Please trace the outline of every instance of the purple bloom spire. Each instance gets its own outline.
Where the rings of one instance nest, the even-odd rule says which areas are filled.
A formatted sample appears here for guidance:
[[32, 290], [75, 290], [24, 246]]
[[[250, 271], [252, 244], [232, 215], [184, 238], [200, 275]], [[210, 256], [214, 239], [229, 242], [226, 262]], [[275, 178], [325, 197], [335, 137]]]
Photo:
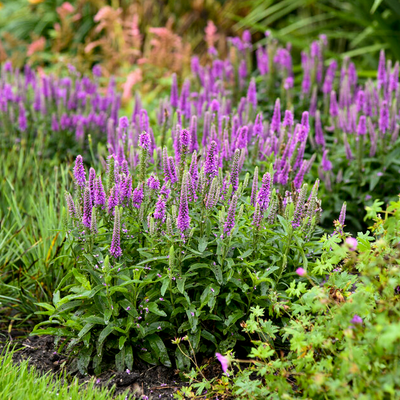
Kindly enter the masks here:
[[185, 129], [182, 129], [180, 133], [180, 151], [182, 154], [186, 154], [188, 151], [189, 150], [190, 138], [189, 132]]
[[319, 145], [324, 148], [325, 146], [325, 140], [324, 136], [321, 122], [320, 113], [321, 112], [317, 111], [315, 117], [315, 141], [317, 145]]
[[54, 114], [52, 114], [52, 118], [51, 127], [52, 131], [58, 132], [59, 130], [59, 124], [57, 118], [58, 117]]
[[169, 166], [169, 161], [167, 148], [165, 147], [164, 146], [163, 153], [163, 163], [164, 181], [167, 182], [172, 179], [171, 178]]
[[152, 175], [148, 178], [147, 183], [147, 185], [150, 189], [155, 190], [159, 190], [160, 188], [160, 182], [156, 176]]
[[378, 64], [377, 79], [378, 89], [379, 89], [385, 86], [386, 82], [386, 70], [385, 53], [383, 49], [380, 51], [379, 66]]
[[294, 186], [297, 190], [300, 189], [303, 182], [304, 176], [306, 172], [308, 164], [306, 160], [304, 160], [294, 179], [293, 184]]
[[113, 186], [110, 191], [110, 192], [107, 203], [107, 210], [109, 214], [115, 213], [114, 212], [115, 207], [117, 207], [119, 202], [118, 199], [118, 194], [116, 186]]
[[190, 165], [189, 172], [192, 178], [193, 184], [194, 182], [195, 187], [197, 187], [197, 183], [199, 178], [198, 174], [197, 157], [197, 151], [195, 150], [192, 155], [191, 163]]
[[224, 226], [224, 232], [228, 237], [235, 225], [235, 216], [238, 198], [236, 194], [231, 199], [229, 207], [228, 212]]
[[361, 115], [363, 116], [360, 116], [357, 129], [357, 134], [360, 135], [365, 135], [367, 132], [366, 116], [365, 115]]
[[257, 203], [259, 203], [261, 212], [263, 212], [268, 208], [270, 200], [271, 184], [271, 176], [269, 172], [268, 172], [266, 173], [265, 173], [262, 179], [262, 185], [258, 194], [257, 199]]
[[332, 163], [328, 160], [327, 156], [328, 150], [324, 150], [322, 159], [322, 163], [321, 164], [324, 171], [328, 171], [332, 170]]
[[146, 131], [142, 132], [139, 138], [139, 146], [148, 151], [150, 150], [151, 141], [150, 136]]
[[283, 126], [288, 127], [286, 128], [290, 131], [293, 125], [293, 114], [290, 110], [286, 110], [285, 113], [283, 124]]
[[177, 219], [177, 225], [178, 229], [182, 232], [182, 235], [184, 235], [184, 232], [188, 230], [190, 227], [190, 220], [187, 195], [188, 187], [187, 181], [188, 181], [187, 173], [186, 172], [183, 178], [181, 192], [180, 200], [179, 211]]
[[102, 182], [101, 176], [99, 176], [95, 181], [94, 201], [94, 205], [97, 206], [104, 206], [106, 202], [106, 197], [104, 189]]
[[232, 184], [233, 191], [231, 192], [235, 193], [237, 191], [239, 184], [239, 166], [240, 150], [236, 149], [234, 154], [233, 161], [232, 169], [230, 177], [230, 182], [228, 183]]
[[136, 188], [135, 188], [132, 194], [132, 203], [134, 207], [138, 209], [140, 208], [144, 198], [143, 188], [140, 185]]
[[86, 175], [85, 170], [83, 164], [83, 160], [81, 155], [77, 155], [74, 168], [74, 178], [76, 183], [78, 187], [84, 188], [86, 183]]
[[210, 179], [217, 175], [218, 170], [217, 165], [216, 153], [217, 151], [217, 145], [215, 141], [212, 141], [206, 157], [206, 159], [204, 167], [204, 172], [206, 176]]
[[329, 112], [331, 117], [337, 117], [339, 113], [339, 109], [338, 107], [336, 93], [335, 91], [331, 91], [330, 97], [330, 101]]
[[345, 222], [346, 214], [346, 202], [344, 202], [341, 209], [340, 213], [339, 218], [338, 220], [341, 225], [344, 226]]
[[68, 211], [71, 217], [75, 217], [77, 213], [74, 201], [70, 193], [66, 192], [65, 193], [65, 197]]
[[249, 87], [247, 93], [247, 99], [248, 103], [252, 104], [253, 108], [253, 110], [256, 110], [257, 106], [257, 94], [256, 83], [254, 78], [252, 78], [250, 82]]
[[250, 201], [253, 206], [255, 206], [256, 201], [256, 197], [258, 189], [258, 167], [255, 167], [253, 179], [252, 186], [251, 198]]
[[281, 117], [280, 102], [280, 98], [276, 99], [273, 115], [271, 122], [271, 131], [274, 132], [275, 132], [279, 131], [281, 122]]
[[27, 122], [26, 111], [24, 106], [22, 102], [19, 105], [19, 113], [18, 120], [19, 128], [21, 131], [25, 131], [27, 128]]
[[85, 227], [90, 228], [91, 224], [92, 204], [91, 198], [90, 191], [89, 187], [86, 187], [84, 193], [84, 202], [83, 213], [82, 222]]
[[94, 195], [96, 187], [96, 181], [95, 183], [96, 177], [96, 173], [94, 169], [94, 168], [91, 167], [89, 171], [89, 178], [88, 182], [89, 186], [90, 194], [92, 201], [94, 200]]
[[379, 129], [382, 134], [385, 134], [386, 131], [389, 127], [389, 119], [390, 121], [389, 111], [387, 103], [387, 101], [382, 101], [379, 114]]
[[191, 153], [196, 150], [197, 152], [199, 149], [199, 148], [197, 136], [197, 116], [195, 115], [193, 115], [191, 119], [190, 128], [190, 143], [189, 152]]
[[174, 160], [172, 156], [171, 155], [168, 159], [168, 163], [169, 173], [170, 179], [172, 184], [178, 181], [176, 170], [176, 168]]
[[303, 218], [304, 214], [304, 206], [306, 198], [307, 191], [308, 185], [304, 184], [301, 189], [297, 200], [295, 209], [293, 217], [292, 224], [293, 228], [296, 228], [300, 226], [302, 218]]
[[164, 199], [164, 196], [160, 195], [158, 199], [156, 204], [154, 214], [153, 213], [154, 218], [162, 221], [163, 223], [165, 219], [165, 213], [166, 203]]
[[176, 74], [174, 73], [172, 76], [172, 82], [170, 98], [170, 102], [172, 107], [177, 108], [179, 103], [178, 89], [177, 78]]
[[120, 211], [118, 207], [115, 208], [114, 219], [114, 223], [112, 239], [110, 249], [110, 254], [115, 258], [119, 258], [122, 254], [122, 250], [120, 244], [120, 231], [121, 227], [120, 222]]

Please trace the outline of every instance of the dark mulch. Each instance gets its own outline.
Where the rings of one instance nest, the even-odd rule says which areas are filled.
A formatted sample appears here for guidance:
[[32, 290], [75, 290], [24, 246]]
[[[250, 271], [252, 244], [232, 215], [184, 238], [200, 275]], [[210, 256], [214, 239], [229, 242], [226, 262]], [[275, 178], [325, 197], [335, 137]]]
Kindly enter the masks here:
[[[173, 398], [173, 394], [185, 383], [180, 379], [178, 371], [162, 366], [150, 366], [136, 360], [133, 368], [130, 373], [124, 372], [120, 372], [110, 369], [96, 376], [89, 374], [85, 376], [79, 373], [73, 373], [72, 375], [77, 377], [80, 383], [88, 382], [91, 379], [96, 379], [96, 385], [111, 388], [114, 384], [116, 387], [116, 394], [124, 393], [128, 388], [138, 398], [142, 398], [142, 395], [148, 396], [149, 399], [169, 399]], [[23, 333], [13, 330], [10, 335], [6, 332], [0, 332], [0, 352], [9, 343], [15, 344], [17, 350], [14, 355], [14, 361], [18, 363], [24, 360], [28, 359], [31, 366], [35, 366], [37, 370], [43, 373], [50, 373], [57, 374], [64, 371], [70, 372], [70, 363], [66, 354], [56, 352], [53, 337], [49, 336], [41, 336], [21, 337]], [[219, 365], [213, 364], [209, 371], [210, 375], [220, 374]]]

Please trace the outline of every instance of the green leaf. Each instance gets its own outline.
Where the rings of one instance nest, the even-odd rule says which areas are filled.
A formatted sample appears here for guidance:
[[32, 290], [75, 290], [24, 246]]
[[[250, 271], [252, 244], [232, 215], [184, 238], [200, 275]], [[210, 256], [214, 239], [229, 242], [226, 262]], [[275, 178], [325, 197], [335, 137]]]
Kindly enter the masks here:
[[125, 341], [126, 343], [127, 338], [126, 336], [122, 336], [119, 338], [118, 345], [120, 350], [124, 347]]
[[95, 324], [89, 323], [87, 323], [81, 330], [78, 334], [78, 337], [81, 338], [88, 332], [89, 332], [94, 325]]
[[170, 283], [170, 279], [169, 277], [165, 277], [163, 280], [163, 281], [160, 293], [161, 293], [161, 296], [164, 296], [168, 288]]
[[205, 237], [201, 237], [203, 238], [199, 239], [198, 247], [198, 251], [201, 253], [203, 253], [205, 250], [208, 244], [207, 238]]
[[128, 345], [129, 346], [125, 346], [125, 361], [126, 367], [130, 370], [132, 370], [133, 366], [133, 355], [132, 346]]
[[163, 311], [158, 308], [158, 304], [154, 302], [152, 302], [147, 304], [147, 309], [148, 307], [149, 311], [157, 315], [165, 317], [168, 315]]
[[167, 367], [171, 367], [172, 365], [170, 360], [168, 354], [167, 350], [163, 342], [159, 336], [155, 334], [151, 334], [153, 335], [148, 336], [148, 340], [152, 349], [162, 364]]
[[86, 277], [82, 274], [75, 268], [73, 268], [72, 271], [74, 276], [78, 282], [82, 284], [83, 287], [87, 290], [91, 290], [91, 286], [90, 283]]
[[85, 347], [79, 351], [78, 359], [77, 363], [78, 369], [83, 376], [87, 373], [87, 369], [90, 361], [93, 349], [92, 345], [88, 348]]

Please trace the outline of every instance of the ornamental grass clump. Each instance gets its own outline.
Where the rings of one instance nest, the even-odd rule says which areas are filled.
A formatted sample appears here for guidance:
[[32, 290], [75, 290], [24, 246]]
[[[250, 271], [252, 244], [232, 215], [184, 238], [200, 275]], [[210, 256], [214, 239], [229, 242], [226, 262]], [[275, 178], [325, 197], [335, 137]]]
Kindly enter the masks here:
[[[235, 178], [238, 172], [237, 162], [246, 150], [235, 149], [235, 161], [231, 171], [220, 168], [205, 170], [211, 158], [197, 162], [197, 157], [186, 157], [181, 170], [177, 167], [175, 180], [168, 174], [170, 163], [178, 162], [172, 157], [150, 164], [146, 140], [142, 140], [144, 161], [134, 169], [110, 156], [106, 172], [90, 170], [88, 175], [82, 168], [82, 158], [78, 156], [74, 167], [75, 185], [73, 192], [65, 194], [69, 215], [66, 226], [70, 255], [75, 261], [74, 267], [68, 272], [55, 292], [50, 319], [45, 326], [37, 325], [35, 334], [51, 334], [65, 337], [78, 354], [77, 367], [83, 372], [90, 364], [99, 372], [103, 356], [113, 356], [118, 369], [131, 368], [134, 358], [139, 357], [150, 363], [161, 363], [169, 367], [175, 353], [177, 367], [183, 369], [188, 366], [186, 358], [167, 343], [169, 338], [187, 334], [195, 353], [210, 354], [216, 349], [223, 351], [246, 339], [239, 333], [239, 322], [247, 317], [251, 306], [255, 304], [266, 307], [271, 306], [269, 292], [284, 290], [293, 278], [299, 263], [306, 268], [318, 252], [319, 244], [313, 238], [321, 210], [317, 194], [318, 182], [310, 194], [306, 183], [299, 189], [282, 191], [282, 186], [274, 184], [273, 166], [263, 174], [260, 190], [256, 173], [252, 186], [249, 174]], [[103, 177], [108, 183], [103, 202], [97, 186], [90, 191], [91, 182], [101, 183]], [[251, 185], [255, 192], [255, 206], [251, 203]], [[220, 159], [221, 153], [216, 149], [213, 155], [216, 161]], [[183, 144], [181, 158], [188, 145]]]

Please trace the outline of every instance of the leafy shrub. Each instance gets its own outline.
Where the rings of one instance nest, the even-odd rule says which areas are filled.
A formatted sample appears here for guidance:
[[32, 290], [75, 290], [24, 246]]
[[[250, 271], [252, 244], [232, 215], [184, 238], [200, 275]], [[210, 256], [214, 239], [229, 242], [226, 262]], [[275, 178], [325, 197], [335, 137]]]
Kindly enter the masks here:
[[[115, 357], [117, 369], [130, 368], [136, 355], [150, 363], [160, 362], [169, 367], [171, 350], [164, 345], [172, 337], [187, 333], [194, 351], [208, 354], [214, 349], [226, 350], [245, 338], [239, 333], [238, 322], [247, 316], [251, 306], [273, 304], [274, 298], [268, 294], [270, 289], [285, 290], [291, 280], [298, 265], [302, 264], [305, 269], [320, 247], [312, 238], [319, 216], [318, 181], [309, 192], [306, 184], [283, 197], [273, 188], [271, 172], [264, 173], [260, 190], [257, 172], [249, 190], [249, 173], [239, 182], [241, 151], [236, 150], [231, 171], [224, 173], [217, 166], [216, 148], [213, 144], [200, 171], [197, 166], [197, 153], [193, 153], [189, 169], [185, 131], [181, 133], [180, 165], [176, 170], [172, 159], [164, 158], [164, 176], [159, 178], [158, 163], [152, 164], [153, 173], [148, 177], [146, 166], [150, 136], [144, 133], [140, 136], [141, 158], [139, 167], [130, 175], [126, 160], [120, 166], [113, 156], [109, 158], [105, 192], [100, 177], [91, 167], [87, 181], [81, 157], [77, 158], [74, 171], [76, 189], [74, 198], [67, 192], [66, 197], [70, 217], [66, 223], [71, 257], [75, 259], [75, 266], [65, 276], [54, 294], [53, 304], [39, 304], [48, 310], [41, 313], [51, 316], [48, 322], [38, 324], [33, 334], [53, 334], [71, 339], [70, 345], [79, 348], [78, 367], [84, 372], [92, 358], [95, 371], [99, 371], [103, 354], [118, 352]], [[176, 350], [177, 367], [181, 369], [187, 367], [187, 360]], [[40, 329], [49, 323], [60, 327]], [[132, 191], [133, 181], [137, 187]]]
[[[348, 238], [341, 244], [342, 236], [338, 233], [325, 240], [324, 249], [331, 254], [320, 262], [326, 270], [311, 271], [301, 279], [308, 288], [301, 293], [295, 293], [290, 288], [286, 291], [291, 300], [287, 305], [285, 312], [287, 318], [280, 325], [274, 324], [272, 311], [266, 319], [266, 310], [256, 306], [251, 308], [250, 318], [242, 326], [244, 331], [253, 338], [253, 346], [249, 354], [251, 367], [241, 370], [244, 360], [235, 360], [233, 354], [226, 356], [226, 362], [231, 361], [236, 368], [227, 369], [227, 374], [234, 375], [231, 382], [224, 378], [226, 384], [224, 392], [245, 399], [286, 399], [304, 398], [323, 399], [374, 398], [379, 399], [396, 398], [400, 385], [396, 371], [398, 367], [399, 331], [398, 321], [400, 284], [399, 269], [399, 254], [400, 201], [391, 203], [384, 212], [380, 207], [381, 203], [367, 209], [367, 216], [376, 222], [366, 234], [359, 233], [357, 239]], [[199, 387], [221, 393], [221, 385], [216, 382], [195, 383], [192, 387]], [[387, 215], [383, 220], [379, 215], [382, 211]], [[325, 277], [323, 281], [316, 277], [322, 273]], [[183, 389], [187, 396], [192, 389]]]

